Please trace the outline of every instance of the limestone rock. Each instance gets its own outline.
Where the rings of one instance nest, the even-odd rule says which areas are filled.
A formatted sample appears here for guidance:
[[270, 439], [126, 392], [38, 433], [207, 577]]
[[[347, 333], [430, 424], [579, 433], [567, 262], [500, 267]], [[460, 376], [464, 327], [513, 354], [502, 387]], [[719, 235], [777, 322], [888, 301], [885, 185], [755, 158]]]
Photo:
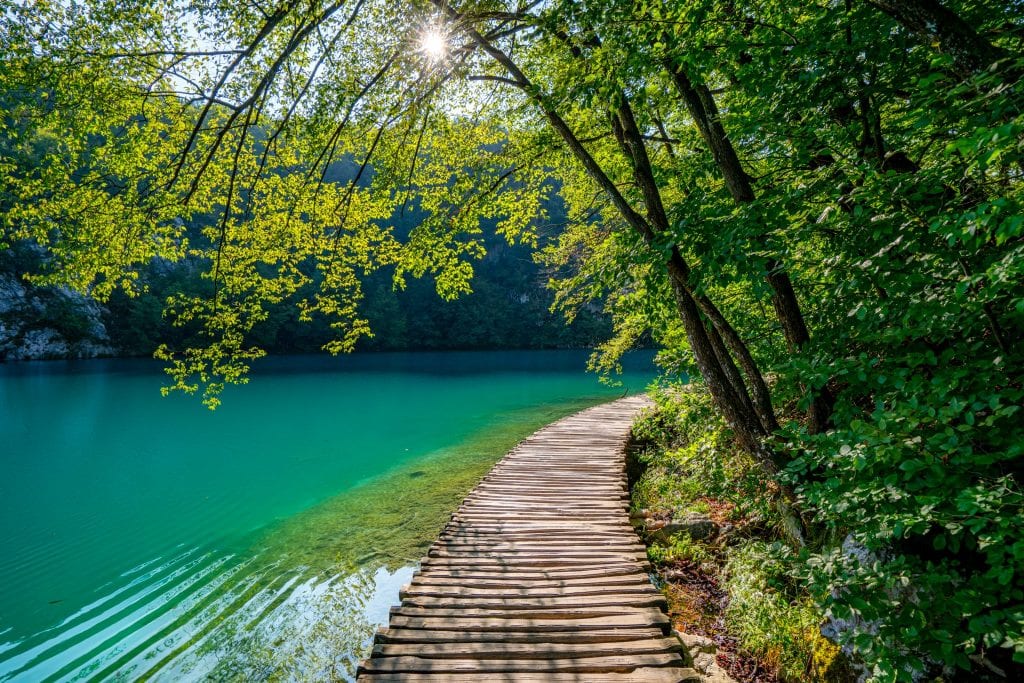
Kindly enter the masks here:
[[714, 666], [717, 666], [715, 654], [700, 652], [694, 659], [694, 668], [702, 674], [707, 675]]
[[671, 536], [678, 534], [685, 534], [696, 540], [707, 540], [717, 536], [719, 529], [717, 524], [706, 515], [697, 513], [687, 513], [681, 518], [667, 523], [654, 531], [651, 535], [652, 540], [668, 542]]
[[68, 354], [69, 345], [57, 331], [49, 328], [29, 330], [23, 334], [20, 343], [11, 353], [9, 357], [13, 360], [57, 358], [64, 357]]
[[698, 635], [684, 633], [673, 629], [673, 634], [680, 640], [689, 658], [688, 664], [696, 670], [702, 683], [737, 683], [723, 668], [718, 665], [716, 657], [717, 645], [709, 638]]
[[0, 273], [0, 361], [69, 358], [89, 358], [114, 355], [116, 351], [110, 344], [109, 334], [102, 321], [104, 310], [96, 301], [87, 296], [63, 287], [34, 287], [23, 282], [12, 273]]
[[703, 653], [715, 653], [717, 649], [716, 644], [709, 638], [699, 635], [683, 633], [675, 630], [674, 633], [681, 642], [686, 650], [694, 657], [698, 654]]

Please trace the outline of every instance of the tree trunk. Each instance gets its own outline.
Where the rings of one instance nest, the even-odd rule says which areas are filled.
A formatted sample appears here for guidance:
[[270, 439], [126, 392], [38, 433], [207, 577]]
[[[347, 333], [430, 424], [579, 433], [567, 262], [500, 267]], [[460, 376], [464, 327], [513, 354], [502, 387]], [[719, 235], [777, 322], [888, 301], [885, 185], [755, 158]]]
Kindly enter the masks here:
[[[534, 100], [552, 127], [591, 177], [608, 196], [627, 225], [634, 229], [649, 245], [658, 242], [658, 232], [667, 230], [668, 222], [643, 141], [624, 96], [623, 103], [612, 122], [613, 131], [626, 155], [634, 163], [634, 175], [641, 186], [648, 215], [646, 219], [637, 212], [597, 161], [581, 142], [572, 129], [553, 107], [541, 97], [529, 79], [507, 54], [497, 48], [476, 31], [470, 30], [467, 35], [485, 52], [506, 69], [513, 83]], [[674, 299], [697, 365], [715, 403], [733, 430], [740, 447], [749, 453], [768, 475], [775, 478], [783, 464], [779, 455], [764, 442], [767, 434], [756, 413], [745, 405], [723, 371], [701, 318], [700, 311], [689, 289], [689, 268], [677, 246], [673, 246], [666, 266]], [[794, 492], [787, 487], [781, 487], [787, 509], [795, 505]], [[458, 18], [458, 14], [438, 0], [434, 0], [435, 5]], [[799, 527], [792, 536], [797, 545], [803, 543], [802, 532]]]
[[755, 406], [752, 398], [744, 380], [729, 350], [714, 323], [708, 318], [704, 316], [706, 330], [719, 363], [733, 387], [735, 392], [743, 403], [743, 409], [748, 412], [757, 416], [762, 430], [766, 433], [770, 433], [760, 413]]
[[[673, 247], [678, 258], [679, 270], [688, 295], [697, 303], [715, 329], [711, 339], [714, 348], [721, 361], [723, 370], [734, 386], [740, 400], [762, 425], [766, 434], [772, 432], [778, 426], [764, 379], [746, 346], [707, 296], [693, 293], [689, 281], [690, 271], [677, 248]], [[668, 232], [670, 228], [643, 139], [631, 109], [623, 94], [623, 101], [612, 120], [613, 131], [623, 152], [632, 163], [635, 181], [642, 191], [650, 223], [658, 234]], [[742, 364], [750, 382], [749, 390], [731, 357], [730, 351]]]
[[752, 455], [767, 472], [774, 477], [782, 467], [779, 455], [765, 445], [764, 439], [768, 436], [750, 405], [749, 398], [745, 402], [735, 391], [715, 352], [713, 343], [702, 321], [700, 311], [690, 292], [687, 281], [689, 270], [677, 247], [673, 247], [667, 266], [675, 301], [697, 366], [716, 404], [734, 433], [742, 448]]
[[[779, 454], [768, 445], [766, 432], [755, 414], [735, 393], [716, 356], [711, 338], [701, 321], [699, 309], [688, 287], [688, 269], [677, 247], [673, 247], [668, 265], [668, 270], [675, 300], [697, 365], [716, 405], [725, 418], [739, 444], [773, 480], [778, 481], [778, 474], [784, 464]], [[782, 496], [778, 502], [779, 511], [783, 524], [783, 532], [795, 546], [803, 547], [806, 536], [806, 526], [797, 511], [795, 492], [789, 487], [779, 483]]]
[[696, 294], [695, 298], [701, 310], [713, 324], [733, 355], [740, 364], [749, 384], [754, 405], [767, 432], [772, 433], [779, 428], [767, 385], [761, 372], [748, 348], [739, 335], [714, 304], [706, 295]]
[[[720, 121], [718, 109], [711, 93], [704, 84], [694, 84], [688, 76], [677, 64], [666, 62], [666, 66], [677, 88], [724, 178], [728, 190], [737, 204], [752, 203], [756, 197], [749, 177], [742, 167], [737, 154]], [[810, 338], [792, 283], [781, 262], [770, 257], [765, 263], [766, 279], [772, 292], [772, 303], [790, 353], [797, 355]], [[826, 386], [812, 393], [808, 414], [812, 433], [826, 430], [834, 404], [834, 397]], [[758, 236], [758, 240], [764, 244], [765, 236]]]
[[[673, 244], [668, 266], [669, 274], [676, 300], [697, 364], [717, 404], [732, 426], [741, 444], [774, 476], [780, 466], [778, 455], [764, 445], [764, 440], [770, 433], [768, 426], [777, 426], [761, 373], [738, 336], [707, 296], [695, 295], [690, 286], [690, 270], [678, 247]], [[632, 163], [634, 179], [642, 192], [653, 232], [643, 237], [652, 243], [656, 234], [668, 232], [670, 228], [643, 139], [625, 95], [612, 121], [613, 131], [623, 152]], [[737, 355], [749, 367], [753, 385], [760, 385], [763, 392], [758, 403], [766, 407], [768, 419], [763, 420], [723, 341], [723, 329], [732, 342], [730, 346], [740, 351]], [[712, 330], [710, 334], [702, 323], [698, 299], [704, 300]]]

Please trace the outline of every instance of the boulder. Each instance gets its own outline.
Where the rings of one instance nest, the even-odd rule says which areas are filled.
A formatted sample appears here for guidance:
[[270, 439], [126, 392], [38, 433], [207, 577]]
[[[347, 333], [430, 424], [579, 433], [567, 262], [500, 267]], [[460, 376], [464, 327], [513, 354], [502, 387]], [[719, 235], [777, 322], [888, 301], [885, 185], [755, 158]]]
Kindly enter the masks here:
[[707, 515], [696, 513], [687, 513], [679, 519], [675, 519], [654, 530], [650, 539], [668, 543], [672, 536], [679, 534], [685, 534], [696, 540], [707, 540], [717, 536], [719, 529], [718, 525]]
[[707, 637], [699, 635], [686, 633], [675, 630], [672, 633], [679, 639], [683, 646], [690, 654], [694, 658], [701, 653], [707, 653], [712, 654], [716, 652], [717, 647], [713, 640]]
[[16, 360], [62, 358], [67, 357], [69, 350], [69, 346], [66, 340], [56, 330], [48, 328], [30, 330], [24, 333], [20, 345], [11, 352], [10, 359]]
[[3, 320], [0, 324], [0, 361], [70, 358], [89, 358], [114, 355], [116, 351], [111, 345], [108, 332], [102, 320], [105, 310], [94, 299], [65, 287], [36, 287], [25, 283], [12, 273], [0, 273], [0, 314]]
[[689, 663], [698, 673], [702, 683], [737, 683], [722, 667], [717, 664], [717, 647], [713, 640], [703, 636], [684, 633], [673, 629], [673, 634], [680, 640], [689, 658]]

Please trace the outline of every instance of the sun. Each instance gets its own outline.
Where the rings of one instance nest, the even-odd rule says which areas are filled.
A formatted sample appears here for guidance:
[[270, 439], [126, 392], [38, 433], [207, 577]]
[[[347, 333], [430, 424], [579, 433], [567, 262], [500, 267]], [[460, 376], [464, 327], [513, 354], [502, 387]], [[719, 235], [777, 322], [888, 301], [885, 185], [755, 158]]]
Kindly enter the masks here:
[[431, 62], [439, 62], [445, 57], [448, 51], [448, 42], [447, 37], [444, 32], [435, 27], [432, 27], [425, 30], [420, 38], [419, 45], [419, 51]]

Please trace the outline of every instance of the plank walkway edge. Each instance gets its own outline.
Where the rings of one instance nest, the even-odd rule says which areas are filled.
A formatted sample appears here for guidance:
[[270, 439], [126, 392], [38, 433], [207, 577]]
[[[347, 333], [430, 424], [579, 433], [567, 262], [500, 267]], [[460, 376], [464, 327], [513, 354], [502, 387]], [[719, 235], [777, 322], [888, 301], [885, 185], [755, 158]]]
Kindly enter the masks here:
[[651, 401], [638, 395], [594, 407], [548, 425], [518, 444], [499, 461], [460, 505], [400, 596], [403, 604], [392, 609], [389, 626], [378, 631], [371, 655], [357, 670], [357, 682], [373, 683], [501, 681], [518, 682], [562, 681], [668, 683], [700, 681], [695, 671], [684, 666], [679, 642], [671, 636], [664, 596], [651, 584], [645, 551], [629, 522], [624, 453], [632, 418]]

